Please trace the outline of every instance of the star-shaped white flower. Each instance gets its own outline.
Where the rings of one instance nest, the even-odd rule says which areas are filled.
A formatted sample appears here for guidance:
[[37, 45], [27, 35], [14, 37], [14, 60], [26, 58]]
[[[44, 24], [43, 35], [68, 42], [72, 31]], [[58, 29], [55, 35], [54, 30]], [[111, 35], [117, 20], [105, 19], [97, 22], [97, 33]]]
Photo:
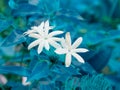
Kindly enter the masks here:
[[87, 49], [83, 48], [76, 48], [81, 44], [82, 40], [82, 37], [79, 37], [71, 46], [71, 37], [69, 32], [67, 32], [65, 36], [65, 40], [64, 38], [62, 38], [61, 43], [62, 47], [60, 48], [58, 48], [54, 51], [58, 54], [66, 54], [65, 64], [67, 68], [68, 67], [69, 67], [71, 63], [72, 56], [76, 58], [79, 62], [84, 63], [84, 61], [82, 57], [78, 54], [76, 53], [83, 53], [89, 51]]
[[38, 50], [37, 51], [39, 55], [42, 51], [44, 47], [47, 51], [48, 50], [50, 49], [50, 45], [56, 48], [60, 47], [60, 45], [56, 42], [58, 41], [62, 40], [61, 39], [57, 37], [54, 36], [64, 33], [62, 32], [64, 31], [61, 31], [57, 30], [59, 31], [54, 31], [49, 33], [49, 29], [50, 30], [54, 28], [51, 26], [49, 26], [49, 21], [47, 20], [46, 22], [42, 22], [38, 27], [36, 26], [35, 26], [31, 28], [33, 30], [29, 30], [23, 34], [30, 36], [29, 37], [35, 38], [36, 40], [29, 44], [28, 49], [29, 50], [34, 47], [38, 45]]

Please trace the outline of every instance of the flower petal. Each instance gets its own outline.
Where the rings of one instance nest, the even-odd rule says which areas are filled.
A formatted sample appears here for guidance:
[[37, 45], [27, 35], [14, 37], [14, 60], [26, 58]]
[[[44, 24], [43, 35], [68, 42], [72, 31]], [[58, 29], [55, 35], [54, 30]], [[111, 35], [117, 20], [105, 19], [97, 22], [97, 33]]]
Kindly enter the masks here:
[[34, 30], [29, 30], [25, 32], [22, 34], [26, 35], [37, 32]]
[[83, 58], [79, 55], [75, 53], [72, 53], [72, 54], [79, 62], [84, 63], [84, 62]]
[[67, 32], [65, 36], [66, 43], [67, 43], [70, 48], [71, 46], [71, 39], [70, 32]]
[[45, 28], [48, 29], [49, 29], [49, 21], [48, 19], [45, 23]]
[[63, 31], [54, 31], [50, 33], [49, 32], [49, 37], [52, 37], [63, 33]]
[[61, 38], [61, 44], [63, 48], [67, 48], [65, 41], [65, 39], [63, 38]]
[[40, 38], [42, 37], [38, 34], [32, 33], [33, 34], [29, 34], [28, 36], [34, 38]]
[[76, 49], [74, 48], [76, 48], [80, 45], [82, 41], [82, 37], [80, 37], [73, 43], [72, 48]]
[[41, 53], [43, 49], [44, 43], [45, 42], [41, 41], [38, 47], [38, 50], [37, 51], [39, 55]]
[[68, 52], [66, 49], [59, 48], [55, 50], [55, 53], [60, 54], [64, 54]]
[[66, 67], [69, 67], [71, 63], [71, 54], [69, 53], [67, 54], [66, 55], [65, 63]]
[[39, 30], [43, 30], [44, 24], [44, 22], [41, 22], [41, 23], [38, 27]]
[[37, 45], [41, 42], [41, 39], [37, 39], [39, 40], [36, 40], [29, 44], [28, 49], [29, 50]]
[[50, 48], [49, 43], [46, 41], [45, 40], [44, 46], [46, 50], [49, 50]]
[[49, 38], [55, 41], [61, 41], [61, 38], [53, 37], [51, 38]]
[[60, 48], [61, 47], [58, 43], [53, 40], [49, 40], [50, 45], [56, 48]]
[[73, 51], [75, 52], [77, 52], [80, 53], [78, 52], [83, 53], [89, 51], [88, 49], [82, 48], [78, 48]]

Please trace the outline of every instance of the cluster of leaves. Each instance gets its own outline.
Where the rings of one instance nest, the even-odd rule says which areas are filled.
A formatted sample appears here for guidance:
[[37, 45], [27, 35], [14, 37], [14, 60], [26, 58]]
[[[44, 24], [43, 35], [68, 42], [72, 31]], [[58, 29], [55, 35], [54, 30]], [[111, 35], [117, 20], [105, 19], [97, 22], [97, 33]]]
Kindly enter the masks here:
[[[120, 66], [120, 46], [119, 48], [120, 42], [120, 12], [118, 12], [120, 9], [120, 0], [96, 0], [94, 3], [90, 0], [51, 0], [35, 0], [0, 0], [0, 22], [1, 20], [0, 29], [0, 74], [4, 75], [8, 79], [7, 84], [3, 85], [1, 77], [0, 78], [0, 85], [1, 89], [6, 90], [10, 88], [13, 90], [27, 90], [31, 89], [40, 90], [76, 90], [81, 88], [83, 90], [93, 90], [97, 88], [97, 90], [111, 90], [111, 88], [118, 90], [120, 89], [120, 74], [119, 70]], [[64, 56], [62, 57], [57, 56], [53, 51], [55, 49], [50, 49], [50, 53], [45, 50], [39, 56], [35, 49], [28, 51], [27, 49], [28, 45], [27, 43], [31, 41], [22, 34], [26, 31], [32, 26], [41, 24], [39, 22], [49, 19], [52, 26], [56, 26], [55, 29], [64, 30], [64, 33], [68, 31], [72, 33], [72, 37], [73, 41], [78, 37], [82, 35], [83, 39], [82, 47], [85, 47], [89, 49], [89, 52], [81, 55], [87, 63], [81, 64], [74, 59], [71, 66], [67, 68], [65, 67], [63, 59]], [[26, 86], [22, 84], [22, 77], [27, 77], [27, 81], [32, 84]], [[100, 74], [101, 72], [105, 76], [100, 76], [95, 74]], [[81, 15], [84, 19], [84, 21], [81, 21]], [[111, 84], [108, 83], [107, 78], [108, 79]], [[98, 84], [95, 82], [99, 82]], [[92, 83], [90, 82], [95, 81]]]

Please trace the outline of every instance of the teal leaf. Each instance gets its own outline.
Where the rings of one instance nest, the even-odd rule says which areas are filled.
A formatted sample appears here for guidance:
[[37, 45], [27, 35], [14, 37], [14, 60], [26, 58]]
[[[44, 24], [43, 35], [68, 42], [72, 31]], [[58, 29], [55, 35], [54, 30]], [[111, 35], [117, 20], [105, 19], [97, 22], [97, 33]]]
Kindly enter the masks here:
[[[21, 16], [34, 15], [36, 14], [41, 15], [42, 13], [42, 12], [37, 6], [28, 4], [26, 3], [21, 3], [23, 4], [19, 4], [17, 8], [13, 10], [13, 16]], [[22, 7], [22, 8], [21, 9], [21, 7]]]
[[14, 45], [19, 44], [25, 41], [25, 38], [22, 31], [18, 29], [18, 30], [11, 31], [13, 32], [7, 37], [6, 36], [5, 42], [4, 40], [1, 46], [5, 47]]
[[112, 53], [112, 49], [113, 50], [110, 46], [103, 46], [105, 47], [101, 47], [98, 53], [96, 54], [88, 60], [88, 63], [98, 72], [102, 70], [107, 64], [109, 60]]
[[14, 0], [9, 0], [9, 2], [8, 3], [10, 8], [13, 9], [17, 8], [17, 5]]
[[48, 76], [49, 72], [49, 68], [48, 63], [44, 61], [45, 62], [38, 62], [33, 69], [28, 77], [28, 81], [40, 80], [38, 79]]
[[6, 29], [10, 26], [12, 22], [8, 20], [1, 20], [0, 18], [0, 32], [4, 31]]
[[25, 68], [20, 66], [0, 66], [0, 73], [5, 74], [3, 73], [8, 74], [16, 74], [22, 76], [27, 76], [29, 74], [28, 69]]

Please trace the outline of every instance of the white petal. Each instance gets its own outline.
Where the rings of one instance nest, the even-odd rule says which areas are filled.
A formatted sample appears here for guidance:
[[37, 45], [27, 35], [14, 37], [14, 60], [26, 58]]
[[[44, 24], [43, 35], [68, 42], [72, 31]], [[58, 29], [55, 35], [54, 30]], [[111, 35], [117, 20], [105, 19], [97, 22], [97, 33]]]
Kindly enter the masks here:
[[50, 45], [54, 47], [55, 48], [60, 48], [61, 46], [56, 42], [52, 40], [49, 40]]
[[39, 28], [36, 26], [31, 27], [32, 30], [35, 30]]
[[66, 67], [69, 67], [71, 63], [71, 54], [69, 53], [67, 54], [66, 55], [65, 63]]
[[37, 51], [39, 55], [41, 53], [43, 49], [44, 43], [45, 42], [41, 41], [38, 47], [38, 50]]
[[63, 38], [61, 38], [61, 44], [63, 48], [67, 48], [66, 47], [65, 39]]
[[66, 49], [59, 48], [55, 50], [55, 53], [60, 54], [64, 54], [68, 52]]
[[74, 48], [76, 48], [80, 45], [82, 41], [82, 37], [80, 37], [73, 43], [72, 48], [76, 49]]
[[45, 35], [48, 35], [49, 29], [49, 22], [48, 19], [45, 23], [44, 28]]
[[79, 55], [75, 53], [72, 53], [72, 54], [79, 62], [84, 63], [84, 62], [83, 58]]
[[49, 37], [52, 37], [63, 33], [63, 31], [54, 31], [50, 33], [49, 32]]
[[29, 30], [25, 32], [22, 34], [26, 35], [36, 32], [35, 30]]
[[49, 29], [52, 29], [56, 26], [49, 26]]
[[71, 37], [69, 32], [67, 32], [65, 37], [66, 41], [66, 42], [70, 48], [71, 44]]
[[43, 33], [44, 22], [42, 22], [38, 27], [37, 32], [42, 35]]
[[42, 37], [38, 34], [32, 33], [33, 34], [29, 34], [28, 36], [34, 38], [40, 38]]
[[46, 50], [49, 50], [50, 48], [49, 43], [46, 41], [45, 40], [44, 46]]
[[42, 23], [38, 26], [39, 30], [42, 29], [43, 31], [44, 23], [45, 22], [40, 22]]
[[38, 45], [40, 43], [41, 39], [37, 39], [39, 40], [36, 40], [29, 44], [28, 49], [29, 50], [34, 47]]
[[81, 52], [80, 53], [88, 52], [90, 50], [83, 48], [78, 48], [73, 51], [75, 52], [79, 52], [77, 53]]
[[49, 21], [48, 19], [45, 23], [45, 28], [48, 28], [49, 30]]
[[61, 41], [61, 38], [54, 37], [50, 38], [55, 41]]

